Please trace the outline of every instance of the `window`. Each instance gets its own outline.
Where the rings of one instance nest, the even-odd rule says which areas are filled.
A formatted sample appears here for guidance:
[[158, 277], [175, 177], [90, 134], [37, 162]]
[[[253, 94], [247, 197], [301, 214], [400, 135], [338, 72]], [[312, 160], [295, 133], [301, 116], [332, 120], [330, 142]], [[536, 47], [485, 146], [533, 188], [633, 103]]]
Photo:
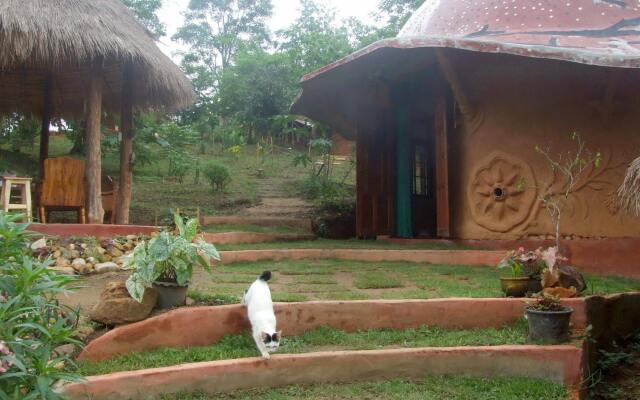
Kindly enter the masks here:
[[414, 149], [413, 174], [413, 187], [412, 194], [418, 196], [428, 196], [427, 183], [428, 185], [427, 176], [427, 167], [426, 150], [424, 146], [417, 145]]

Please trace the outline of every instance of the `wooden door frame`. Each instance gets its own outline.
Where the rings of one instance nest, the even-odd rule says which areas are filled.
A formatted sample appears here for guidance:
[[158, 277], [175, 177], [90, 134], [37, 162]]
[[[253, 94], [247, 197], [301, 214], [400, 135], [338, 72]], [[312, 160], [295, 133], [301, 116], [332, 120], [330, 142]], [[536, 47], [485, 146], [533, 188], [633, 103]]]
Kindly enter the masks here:
[[444, 85], [440, 85], [437, 92], [434, 116], [434, 122], [436, 169], [436, 212], [437, 236], [441, 238], [451, 238], [450, 205], [449, 178], [449, 148], [448, 144], [449, 118], [449, 112], [450, 97]]

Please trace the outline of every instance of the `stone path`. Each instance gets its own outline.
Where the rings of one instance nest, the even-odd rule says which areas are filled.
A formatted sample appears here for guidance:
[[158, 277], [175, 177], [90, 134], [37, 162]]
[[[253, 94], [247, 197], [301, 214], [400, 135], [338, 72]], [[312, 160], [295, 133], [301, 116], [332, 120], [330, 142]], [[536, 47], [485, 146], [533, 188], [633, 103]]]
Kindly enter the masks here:
[[272, 182], [268, 180], [258, 180], [257, 191], [261, 201], [259, 205], [245, 209], [242, 213], [243, 216], [250, 217], [274, 217], [303, 218], [308, 217], [311, 211], [311, 204], [307, 201], [303, 199], [291, 196], [282, 189], [281, 185], [274, 186]]

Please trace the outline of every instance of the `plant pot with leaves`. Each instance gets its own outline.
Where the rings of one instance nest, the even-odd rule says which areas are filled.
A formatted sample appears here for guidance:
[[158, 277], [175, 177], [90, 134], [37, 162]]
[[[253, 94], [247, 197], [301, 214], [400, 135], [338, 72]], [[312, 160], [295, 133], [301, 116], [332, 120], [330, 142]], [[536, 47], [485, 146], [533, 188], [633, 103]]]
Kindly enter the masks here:
[[505, 258], [498, 264], [498, 269], [509, 269], [512, 273], [508, 276], [504, 276], [500, 278], [502, 292], [508, 297], [525, 297], [527, 294], [536, 293], [542, 290], [541, 281], [541, 273], [544, 266], [544, 261], [540, 259], [538, 252], [527, 252], [521, 246], [518, 250], [509, 252]]
[[152, 287], [159, 293], [158, 308], [165, 309], [185, 305], [187, 289], [193, 273], [194, 266], [198, 266], [211, 273], [211, 261], [220, 259], [219, 253], [214, 246], [200, 239], [196, 240], [198, 225], [197, 219], [190, 219], [185, 222], [177, 212], [174, 217], [177, 233], [166, 231], [161, 232], [148, 242], [142, 242], [135, 247], [132, 258], [129, 260], [128, 267], [134, 271], [125, 284], [131, 296], [138, 301], [142, 301], [145, 289]]
[[563, 305], [557, 297], [544, 294], [534, 303], [527, 306], [525, 310], [529, 328], [529, 333], [528, 340], [532, 342], [538, 342], [550, 344], [562, 343], [569, 340], [569, 336], [570, 318], [573, 312], [572, 308]]

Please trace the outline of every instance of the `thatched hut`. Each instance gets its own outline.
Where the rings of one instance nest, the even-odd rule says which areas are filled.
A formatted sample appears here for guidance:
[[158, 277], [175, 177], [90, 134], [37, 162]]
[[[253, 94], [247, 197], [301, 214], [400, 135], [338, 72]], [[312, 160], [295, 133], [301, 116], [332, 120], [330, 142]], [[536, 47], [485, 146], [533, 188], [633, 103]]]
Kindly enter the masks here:
[[[567, 201], [561, 232], [564, 244], [596, 267], [611, 272], [640, 274], [637, 249], [640, 244], [640, 219], [620, 212], [617, 193], [626, 169], [639, 150], [640, 100], [640, 8], [636, 0], [597, 1], [589, 0], [501, 1], [427, 0], [395, 38], [380, 41], [302, 78], [302, 92], [293, 107], [293, 112], [323, 122], [357, 142], [357, 179], [356, 232], [360, 238], [391, 236], [397, 240], [448, 239], [491, 247], [511, 247], [517, 241], [539, 246], [555, 232], [540, 198], [545, 189], [557, 191], [562, 181], [534, 147], [550, 148], [553, 154], [564, 154], [573, 149], [569, 134], [578, 131], [591, 150], [600, 150], [603, 157], [600, 167], [587, 171]], [[522, 191], [517, 184], [528, 182]], [[608, 257], [593, 256], [606, 252]]]
[[103, 213], [100, 196], [101, 168], [100, 129], [103, 112], [120, 115], [120, 127], [122, 132], [119, 207], [117, 217], [119, 223], [127, 223], [131, 191], [132, 119], [133, 112], [145, 110], [175, 110], [189, 106], [194, 100], [194, 94], [189, 81], [174, 63], [158, 49], [151, 33], [136, 21], [131, 11], [118, 0], [2, 0], [0, 7], [0, 114], [14, 112], [31, 113], [42, 116], [42, 129], [40, 153], [41, 171], [44, 159], [48, 156], [48, 128], [52, 117], [84, 117], [86, 125], [87, 159], [86, 182], [87, 211], [89, 222], [101, 222]]
[[640, 216], [640, 158], [636, 158], [631, 164], [628, 169], [623, 183], [619, 190], [619, 194], [622, 205], [622, 207], [626, 212]]

